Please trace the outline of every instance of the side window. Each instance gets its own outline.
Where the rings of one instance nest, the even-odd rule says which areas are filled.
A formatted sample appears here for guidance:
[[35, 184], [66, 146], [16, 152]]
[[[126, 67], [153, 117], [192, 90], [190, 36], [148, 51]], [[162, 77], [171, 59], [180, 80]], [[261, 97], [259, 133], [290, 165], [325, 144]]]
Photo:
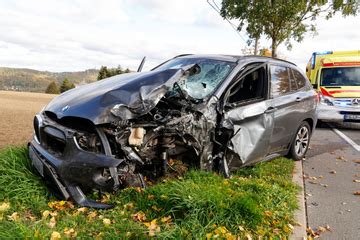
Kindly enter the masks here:
[[298, 89], [297, 85], [296, 80], [293, 73], [291, 68], [288, 68], [289, 77], [290, 81], [290, 87], [291, 91], [294, 91]]
[[265, 72], [265, 67], [262, 67], [250, 72], [241, 78], [235, 85], [231, 87], [230, 92], [228, 98], [228, 103], [243, 103], [251, 101], [254, 101], [265, 98], [265, 91], [266, 87], [265, 80], [266, 80], [265, 76], [266, 70]]
[[307, 81], [303, 76], [301, 73], [296, 70], [292, 69], [293, 72], [296, 80], [297, 85], [299, 89], [305, 86], [306, 85], [306, 81]]
[[272, 97], [275, 97], [279, 96], [284, 95], [290, 92], [289, 76], [287, 68], [282, 66], [270, 65], [271, 83], [271, 91]]

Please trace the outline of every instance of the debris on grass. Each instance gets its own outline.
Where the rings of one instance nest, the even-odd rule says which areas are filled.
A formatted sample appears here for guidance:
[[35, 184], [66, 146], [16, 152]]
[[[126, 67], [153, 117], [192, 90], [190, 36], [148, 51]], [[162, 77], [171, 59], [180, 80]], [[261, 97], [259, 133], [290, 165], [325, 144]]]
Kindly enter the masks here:
[[[294, 162], [284, 158], [278, 159], [239, 170], [228, 180], [215, 173], [190, 170], [180, 178], [174, 178], [149, 187], [145, 189], [129, 188], [110, 195], [104, 194], [101, 200], [116, 204], [114, 209], [103, 211], [95, 210], [82, 207], [74, 207], [71, 201], [58, 201], [53, 197], [47, 195], [48, 191], [44, 190], [43, 182], [39, 181], [39, 177], [33, 174], [27, 158], [27, 152], [25, 148], [10, 150], [11, 158], [8, 153], [0, 153], [0, 183], [3, 187], [0, 191], [0, 215], [4, 213], [4, 219], [0, 223], [0, 238], [45, 238], [49, 239], [72, 238], [101, 238], [106, 239], [117, 238], [148, 239], [152, 237], [178, 239], [190, 238], [203, 239], [209, 236], [227, 239], [286, 239], [292, 231], [293, 214], [297, 206], [297, 194], [299, 189], [292, 181], [292, 173], [294, 166]], [[16, 173], [24, 184], [19, 186], [13, 184], [15, 175], [6, 174], [9, 168]], [[16, 212], [19, 220], [15, 223], [6, 217]], [[16, 195], [11, 188], [16, 188]]]

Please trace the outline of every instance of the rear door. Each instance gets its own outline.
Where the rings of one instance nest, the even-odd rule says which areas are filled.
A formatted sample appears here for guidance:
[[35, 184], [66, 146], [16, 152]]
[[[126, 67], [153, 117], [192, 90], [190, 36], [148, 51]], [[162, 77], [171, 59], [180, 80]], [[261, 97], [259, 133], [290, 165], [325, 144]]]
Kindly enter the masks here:
[[298, 106], [301, 101], [301, 97], [296, 93], [297, 89], [296, 82], [291, 71], [287, 66], [272, 64], [269, 66], [270, 78], [270, 96], [272, 100], [272, 105], [274, 113], [274, 125], [270, 142], [270, 153], [280, 152], [287, 149], [296, 130], [297, 130], [300, 114], [299, 116]]

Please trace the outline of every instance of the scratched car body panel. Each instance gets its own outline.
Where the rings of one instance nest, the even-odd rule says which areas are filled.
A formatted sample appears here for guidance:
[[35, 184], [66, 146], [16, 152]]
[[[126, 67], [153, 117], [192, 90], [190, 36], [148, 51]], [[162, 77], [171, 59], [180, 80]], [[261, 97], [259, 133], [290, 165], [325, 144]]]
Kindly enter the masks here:
[[316, 124], [316, 94], [306, 78], [301, 73], [302, 79], [296, 78], [292, 71], [299, 71], [297, 67], [289, 62], [263, 57], [243, 57], [220, 55], [183, 55], [169, 60], [149, 72], [124, 74], [73, 89], [57, 97], [44, 108], [34, 119], [34, 138], [29, 144], [29, 152], [33, 165], [50, 186], [61, 198], [72, 199], [81, 205], [97, 208], [108, 208], [112, 206], [86, 198], [84, 192], [90, 189], [97, 189], [101, 191], [113, 191], [130, 186], [146, 187], [146, 179], [156, 179], [181, 170], [174, 163], [180, 162], [187, 167], [194, 167], [209, 171], [217, 171], [227, 177], [235, 169], [279, 156], [289, 154], [296, 159], [300, 159], [305, 155], [313, 128]]

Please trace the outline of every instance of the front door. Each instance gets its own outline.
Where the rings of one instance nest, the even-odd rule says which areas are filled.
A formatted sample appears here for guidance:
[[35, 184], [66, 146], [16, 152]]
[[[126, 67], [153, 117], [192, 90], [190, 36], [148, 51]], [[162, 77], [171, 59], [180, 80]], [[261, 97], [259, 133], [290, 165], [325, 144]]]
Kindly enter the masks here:
[[273, 129], [274, 123], [274, 112], [272, 109], [272, 100], [267, 98], [268, 80], [266, 72], [266, 64], [258, 65], [235, 81], [229, 89], [225, 98], [225, 109], [223, 117], [222, 126], [233, 131], [227, 150], [226, 157], [230, 170], [262, 160], [267, 154], [269, 150], [269, 143]]

